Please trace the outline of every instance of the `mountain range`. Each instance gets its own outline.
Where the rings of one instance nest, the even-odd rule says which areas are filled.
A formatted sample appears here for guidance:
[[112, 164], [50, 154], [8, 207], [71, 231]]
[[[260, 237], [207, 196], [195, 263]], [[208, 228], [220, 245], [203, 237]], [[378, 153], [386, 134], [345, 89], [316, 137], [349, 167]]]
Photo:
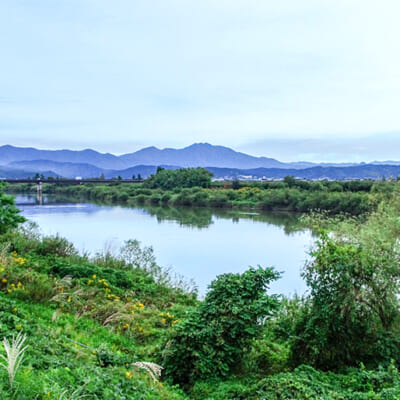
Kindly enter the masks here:
[[384, 176], [398, 176], [400, 172], [400, 162], [393, 161], [356, 164], [352, 163], [332, 164], [326, 163], [318, 164], [307, 162], [285, 163], [272, 158], [264, 157], [256, 157], [236, 151], [224, 146], [216, 146], [206, 143], [196, 143], [182, 149], [147, 147], [138, 151], [118, 156], [108, 153], [100, 153], [91, 149], [77, 151], [71, 150], [41, 150], [34, 148], [25, 148], [8, 145], [0, 146], [0, 177], [10, 179], [32, 177], [37, 173], [47, 176], [71, 178], [79, 176], [83, 178], [96, 177], [103, 175], [107, 178], [119, 176], [123, 178], [130, 178], [139, 174], [145, 178], [156, 171], [157, 165], [165, 168], [202, 167], [209, 169], [218, 178], [233, 178], [243, 176], [250, 176], [254, 179], [261, 178], [280, 178], [289, 175], [310, 179], [316, 179], [327, 178], [331, 179], [364, 178], [378, 179]]
[[27, 148], [15, 147], [10, 145], [0, 146], [0, 165], [8, 165], [14, 162], [44, 160], [57, 162], [89, 164], [104, 169], [123, 169], [138, 165], [175, 165], [181, 167], [205, 167], [210, 166], [224, 168], [238, 168], [242, 169], [257, 168], [303, 168], [313, 164], [307, 163], [283, 163], [272, 158], [262, 157], [255, 157], [244, 153], [238, 152], [223, 146], [216, 146], [206, 143], [196, 143], [182, 149], [159, 149], [153, 146], [145, 148], [135, 152], [118, 156], [108, 153], [101, 153], [88, 149], [78, 151], [66, 150], [41, 150], [33, 148]]

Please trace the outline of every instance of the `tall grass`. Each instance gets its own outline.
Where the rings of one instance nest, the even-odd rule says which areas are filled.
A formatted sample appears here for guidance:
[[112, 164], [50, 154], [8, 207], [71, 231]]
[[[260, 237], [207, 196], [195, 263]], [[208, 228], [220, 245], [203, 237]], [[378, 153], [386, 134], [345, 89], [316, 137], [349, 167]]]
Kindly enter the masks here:
[[0, 367], [1, 366], [6, 369], [7, 373], [8, 373], [10, 386], [12, 388], [16, 374], [21, 363], [23, 359], [24, 353], [28, 346], [22, 347], [26, 339], [26, 335], [20, 332], [16, 337], [13, 336], [11, 343], [5, 338], [3, 338], [3, 345], [7, 356], [1, 355], [0, 356], [4, 361], [4, 363], [0, 363]]
[[138, 368], [146, 370], [150, 375], [152, 377], [153, 381], [157, 381], [161, 376], [161, 374], [163, 367], [155, 363], [151, 362], [136, 362], [132, 365]]

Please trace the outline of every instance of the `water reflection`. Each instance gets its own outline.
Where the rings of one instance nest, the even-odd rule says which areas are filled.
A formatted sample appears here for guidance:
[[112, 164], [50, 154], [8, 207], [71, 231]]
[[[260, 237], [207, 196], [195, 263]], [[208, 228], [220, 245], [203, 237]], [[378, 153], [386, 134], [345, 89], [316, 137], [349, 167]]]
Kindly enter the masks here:
[[49, 235], [59, 234], [73, 243], [79, 251], [91, 254], [104, 250], [105, 246], [112, 244], [116, 251], [126, 240], [136, 239], [146, 246], [153, 246], [158, 263], [162, 266], [171, 268], [177, 273], [195, 281], [198, 285], [200, 293], [204, 294], [209, 283], [219, 274], [230, 272], [241, 272], [250, 265], [275, 266], [278, 271], [284, 271], [283, 278], [272, 285], [272, 292], [286, 294], [303, 293], [305, 286], [300, 276], [300, 270], [307, 258], [307, 253], [312, 242], [312, 233], [303, 227], [298, 215], [286, 213], [262, 213], [239, 210], [222, 209], [148, 206], [137, 208], [100, 203], [96, 204], [82, 199], [72, 199], [68, 197], [43, 196], [42, 201], [34, 196], [17, 196], [17, 202], [25, 217], [37, 223], [44, 234]]
[[[157, 206], [143, 205], [139, 207], [132, 207], [122, 204], [118, 206], [139, 209], [151, 216], [156, 218], [159, 223], [167, 221], [175, 222], [182, 226], [200, 229], [208, 229], [214, 222], [215, 218], [225, 219], [229, 219], [232, 223], [237, 224], [242, 220], [249, 220], [267, 223], [275, 226], [282, 227], [286, 234], [303, 231], [305, 226], [301, 224], [300, 214], [285, 212], [264, 212], [248, 211], [222, 208], [182, 207]], [[17, 205], [21, 206], [32, 205], [57, 206], [58, 211], [63, 206], [66, 210], [70, 205], [75, 212], [79, 212], [79, 203], [86, 206], [80, 210], [83, 212], [96, 212], [97, 207], [86, 207], [89, 200], [80, 198], [73, 198], [69, 196], [49, 195], [40, 196], [26, 195], [17, 195], [16, 198]], [[96, 205], [113, 207], [116, 203], [92, 201], [91, 203]]]
[[168, 221], [174, 221], [179, 223], [180, 225], [198, 228], [207, 228], [213, 223], [213, 217], [231, 220], [233, 224], [238, 224], [243, 219], [263, 222], [277, 226], [282, 227], [287, 235], [304, 229], [300, 222], [298, 214], [290, 213], [267, 213], [247, 212], [238, 210], [215, 208], [201, 208], [148, 206], [142, 208], [152, 216], [155, 216], [159, 222]]

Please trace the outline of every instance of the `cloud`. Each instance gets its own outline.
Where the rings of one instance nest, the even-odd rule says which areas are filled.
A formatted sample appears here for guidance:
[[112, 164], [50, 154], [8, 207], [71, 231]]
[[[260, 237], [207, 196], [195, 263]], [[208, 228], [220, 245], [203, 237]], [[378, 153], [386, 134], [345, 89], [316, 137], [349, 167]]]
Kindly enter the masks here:
[[[378, 132], [399, 132], [398, 95], [400, 91], [400, 56], [395, 38], [400, 37], [400, 26], [397, 21], [400, 3], [390, 0], [383, 5], [371, 0], [329, 0], [322, 2], [318, 0], [267, 2], [256, 0], [157, 0], [150, 2], [117, 0], [111, 5], [107, 0], [39, 0], [35, 2], [6, 0], [0, 3], [0, 42], [3, 60], [0, 77], [0, 120], [5, 127], [11, 121], [22, 127], [24, 135], [35, 132], [31, 143], [53, 141], [55, 136], [66, 141], [85, 142], [85, 146], [95, 147], [101, 143], [143, 143], [160, 146], [182, 146], [193, 142], [204, 141], [238, 147], [246, 143], [300, 138], [314, 140], [351, 137], [356, 140]], [[352, 156], [347, 150], [333, 144], [328, 157]], [[11, 141], [13, 137], [2, 129], [1, 140]]]
[[247, 151], [253, 154], [270, 156], [285, 161], [289, 161], [342, 162], [382, 161], [393, 160], [399, 161], [400, 159], [397, 149], [400, 147], [400, 130], [399, 132], [387, 133], [372, 136], [353, 138], [340, 138], [304, 139], [279, 139], [281, 138], [263, 140], [245, 144], [239, 147], [243, 151]]

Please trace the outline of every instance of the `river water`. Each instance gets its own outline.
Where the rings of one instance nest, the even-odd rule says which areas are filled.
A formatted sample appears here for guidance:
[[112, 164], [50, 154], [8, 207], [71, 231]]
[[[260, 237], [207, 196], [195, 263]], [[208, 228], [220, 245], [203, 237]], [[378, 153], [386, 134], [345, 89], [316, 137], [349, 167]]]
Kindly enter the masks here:
[[72, 201], [68, 199], [46, 198], [40, 205], [35, 197], [17, 196], [17, 204], [26, 218], [37, 223], [42, 233], [48, 235], [60, 235], [71, 241], [80, 252], [86, 252], [93, 255], [106, 249], [117, 253], [124, 241], [131, 239], [138, 239], [143, 246], [152, 246], [159, 265], [169, 268], [175, 273], [195, 282], [201, 296], [206, 292], [208, 284], [218, 275], [229, 272], [242, 272], [249, 266], [273, 266], [279, 271], [283, 272], [282, 277], [271, 285], [271, 293], [281, 293], [286, 295], [303, 294], [306, 288], [300, 274], [313, 241], [310, 231], [299, 228], [297, 217], [293, 215], [249, 212], [215, 209], [171, 208], [156, 207], [134, 208]]

